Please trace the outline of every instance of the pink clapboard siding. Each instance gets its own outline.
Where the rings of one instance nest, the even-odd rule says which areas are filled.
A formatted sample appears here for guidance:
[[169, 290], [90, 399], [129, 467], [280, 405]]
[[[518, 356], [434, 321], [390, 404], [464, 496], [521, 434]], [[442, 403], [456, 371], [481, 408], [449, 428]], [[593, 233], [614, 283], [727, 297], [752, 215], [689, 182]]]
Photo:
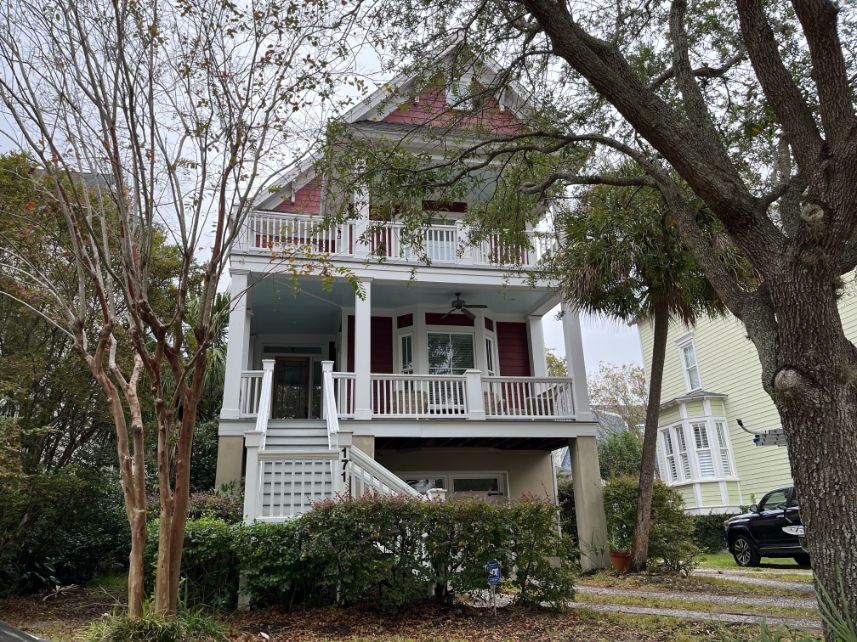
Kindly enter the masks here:
[[280, 204], [275, 207], [276, 211], [296, 212], [312, 214], [316, 214], [320, 212], [321, 195], [321, 177], [316, 177], [297, 191], [295, 195], [295, 201], [293, 204], [290, 197], [285, 198]]
[[[451, 118], [450, 109], [445, 100], [445, 89], [427, 87], [420, 92], [419, 102], [406, 104], [399, 107], [382, 120], [388, 122], [421, 125], [434, 121], [439, 127]], [[520, 122], [510, 110], [500, 111], [498, 101], [492, 97], [487, 99], [485, 107], [478, 113], [462, 120], [461, 127], [484, 127], [496, 133], [516, 133], [521, 126]]]

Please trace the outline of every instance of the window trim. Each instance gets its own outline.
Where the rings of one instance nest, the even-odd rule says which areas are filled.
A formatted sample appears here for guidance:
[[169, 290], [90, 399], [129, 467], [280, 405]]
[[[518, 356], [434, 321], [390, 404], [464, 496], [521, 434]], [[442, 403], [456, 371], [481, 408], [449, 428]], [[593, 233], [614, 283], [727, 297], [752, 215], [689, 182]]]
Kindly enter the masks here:
[[[466, 74], [458, 78], [450, 80], [446, 85], [444, 99], [446, 106], [461, 111], [472, 111], [474, 107], [473, 99], [470, 90], [469, 90], [474, 81], [472, 74]], [[465, 87], [467, 90], [467, 99], [463, 98], [455, 93], [453, 87]]]
[[[679, 358], [687, 393], [704, 389], [701, 378], [701, 371], [699, 363], [698, 355], [695, 348], [695, 344], [693, 334], [684, 337], [675, 342], [679, 352]], [[684, 350], [689, 346], [692, 348], [693, 352], [697, 377], [699, 384], [697, 387], [691, 387], [690, 378], [688, 372], [689, 368], [686, 365], [684, 357]]]
[[[658, 428], [658, 456], [664, 467], [663, 481], [669, 486], [679, 486], [688, 484], [739, 481], [737, 473], [727, 420], [725, 416], [705, 416], [707, 417], [684, 418]], [[702, 424], [705, 426], [708, 448], [711, 455], [715, 475], [703, 477], [699, 460], [698, 452], [706, 448], [697, 449], [694, 426]], [[729, 475], [725, 474], [722, 464], [720, 443], [716, 431], [717, 422], [723, 425], [728, 460], [731, 470]], [[690, 476], [685, 476], [685, 468], [681, 459], [678, 438], [679, 433], [683, 435], [687, 450]], [[673, 480], [666, 445], [666, 434], [670, 437], [673, 448], [673, 455], [677, 478]]]

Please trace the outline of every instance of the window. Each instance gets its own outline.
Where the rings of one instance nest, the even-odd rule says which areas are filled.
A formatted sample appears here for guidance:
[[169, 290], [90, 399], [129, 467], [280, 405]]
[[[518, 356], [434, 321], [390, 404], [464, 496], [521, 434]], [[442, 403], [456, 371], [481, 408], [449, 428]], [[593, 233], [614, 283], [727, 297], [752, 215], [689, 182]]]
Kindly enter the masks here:
[[444, 375], [462, 375], [466, 370], [475, 368], [474, 355], [473, 335], [469, 334], [441, 333], [428, 333], [428, 350], [429, 374]]
[[733, 475], [729, 454], [729, 448], [726, 430], [726, 428], [723, 422], [715, 422], [715, 426], [717, 435], [720, 452], [720, 457], [723, 475], [729, 477]]
[[490, 378], [496, 376], [496, 370], [494, 352], [494, 341], [491, 337], [486, 337], [485, 340], [486, 357], [487, 369], [487, 374]]
[[691, 470], [684, 431], [682, 426], [679, 426], [674, 429], [675, 433], [676, 441], [678, 448], [678, 453], [681, 464], [681, 468], [685, 479], [691, 479], [692, 475]]
[[678, 471], [675, 460], [675, 454], [669, 428], [663, 432], [663, 436], [664, 450], [666, 455], [667, 467], [670, 476], [670, 480], [674, 482], [679, 481]]
[[442, 477], [438, 478], [426, 478], [414, 479], [406, 478], [404, 481], [416, 491], [425, 494], [428, 490], [435, 489], [441, 489], [445, 488], [445, 478]]
[[446, 103], [456, 109], [464, 110], [468, 110], [472, 109], [472, 100], [470, 96], [470, 92], [469, 83], [462, 81], [459, 81], [448, 84], [446, 94]]
[[711, 449], [709, 443], [707, 428], [706, 423], [696, 423], [692, 425], [696, 449], [696, 453], [701, 477], [715, 477], [716, 473]]
[[400, 368], [402, 374], [413, 374], [413, 334], [405, 334], [400, 337]]
[[680, 347], [681, 354], [685, 375], [686, 383], [688, 391], [696, 390], [701, 388], [701, 384], [695, 352], [694, 344], [691, 342]]

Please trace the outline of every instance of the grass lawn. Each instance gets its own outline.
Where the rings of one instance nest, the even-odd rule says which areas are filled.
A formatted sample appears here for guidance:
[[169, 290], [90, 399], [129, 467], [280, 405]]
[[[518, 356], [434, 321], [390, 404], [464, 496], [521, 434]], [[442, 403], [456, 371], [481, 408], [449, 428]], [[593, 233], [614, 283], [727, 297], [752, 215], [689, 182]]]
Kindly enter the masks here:
[[580, 577], [578, 583], [599, 586], [641, 590], [707, 593], [717, 595], [794, 597], [808, 597], [805, 592], [741, 583], [724, 579], [695, 575], [685, 578], [672, 575], [646, 574], [618, 574], [611, 571], [600, 571], [594, 574]]
[[[803, 566], [799, 565], [791, 558], [762, 558], [760, 567], [753, 567], [745, 569], [763, 572], [766, 569], [799, 570], [810, 570], [811, 566]], [[731, 554], [726, 553], [722, 554], [706, 554], [701, 556], [702, 561], [700, 567], [731, 569], [742, 569], [735, 561]]]

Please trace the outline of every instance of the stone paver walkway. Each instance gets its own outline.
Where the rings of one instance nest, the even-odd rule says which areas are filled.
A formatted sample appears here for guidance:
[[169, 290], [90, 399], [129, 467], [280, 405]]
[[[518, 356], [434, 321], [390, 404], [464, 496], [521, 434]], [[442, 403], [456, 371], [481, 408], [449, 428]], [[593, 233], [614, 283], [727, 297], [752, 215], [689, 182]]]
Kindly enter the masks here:
[[567, 604], [571, 608], [583, 608], [603, 612], [607, 612], [668, 617], [688, 618], [697, 620], [714, 621], [726, 624], [759, 624], [764, 620], [769, 626], [776, 627], [782, 624], [790, 628], [813, 629], [820, 629], [822, 625], [821, 620], [817, 618], [808, 618], [720, 613], [683, 609], [653, 608], [614, 604], [603, 604], [584, 602], [575, 602]]
[[766, 578], [755, 577], [736, 573], [721, 573], [705, 571], [698, 569], [694, 573], [701, 576], [727, 580], [734, 582], [777, 588], [789, 589], [801, 592], [815, 594], [814, 586], [810, 582], [796, 581], [785, 581]]
[[815, 598], [761, 597], [753, 597], [722, 595], [712, 595], [701, 593], [673, 592], [633, 590], [578, 584], [576, 588], [577, 593], [591, 595], [627, 596], [632, 597], [670, 599], [711, 604], [730, 605], [756, 607], [771, 607], [817, 609], [817, 603]]

